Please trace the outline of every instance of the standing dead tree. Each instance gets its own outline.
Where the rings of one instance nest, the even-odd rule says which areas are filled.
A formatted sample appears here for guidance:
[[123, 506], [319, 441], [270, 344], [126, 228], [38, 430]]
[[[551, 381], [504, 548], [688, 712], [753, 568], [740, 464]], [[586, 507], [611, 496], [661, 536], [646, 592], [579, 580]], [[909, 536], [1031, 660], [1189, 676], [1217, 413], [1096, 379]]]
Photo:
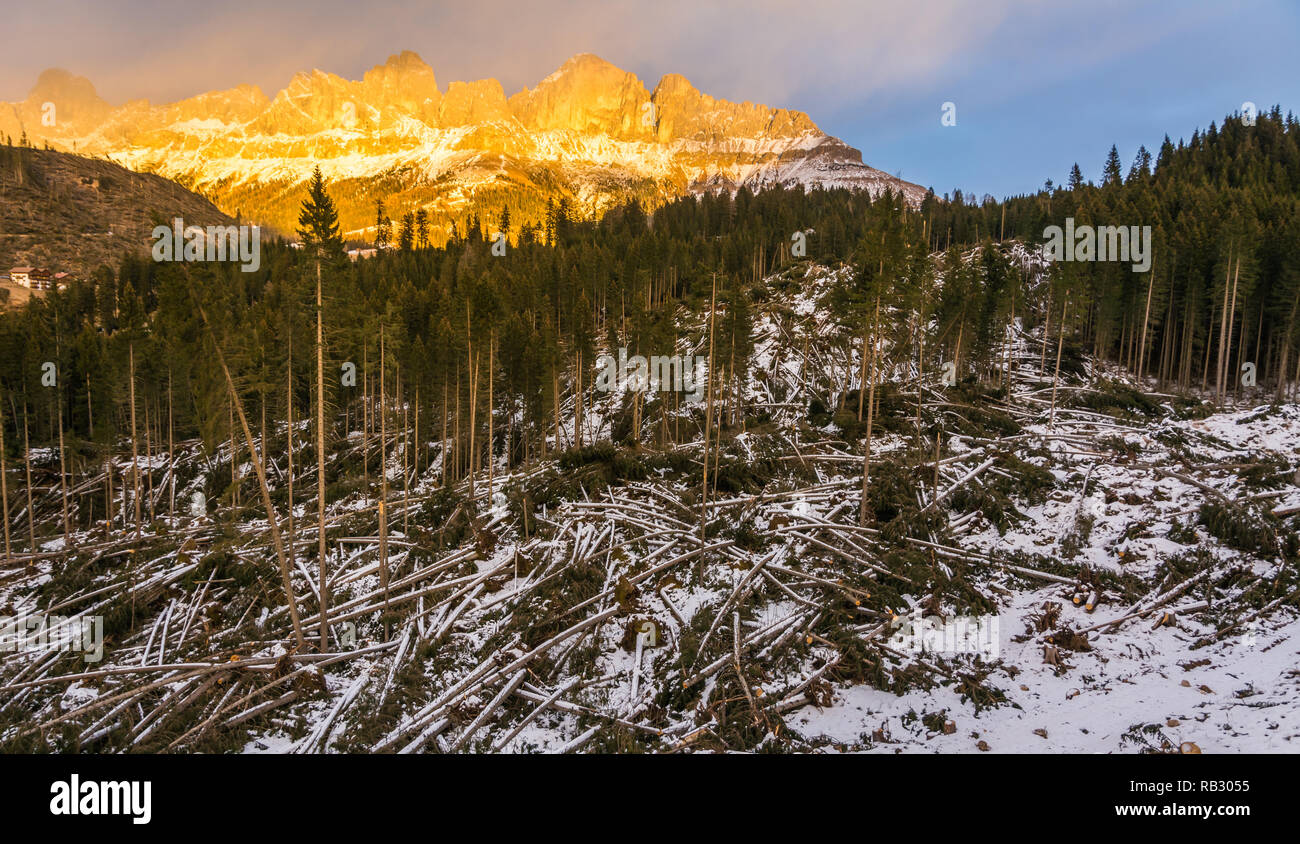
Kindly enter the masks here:
[[[292, 623], [295, 640], [300, 651], [306, 648], [291, 581], [289, 565], [275, 510], [272, 503], [262, 455], [258, 451], [250, 430], [242, 402], [238, 394], [223, 351], [214, 333], [206, 313], [191, 284], [189, 290], [214, 349], [226, 383], [230, 401], [236, 411], [254, 466], [264, 507], [266, 511], [268, 524], [280, 569], [283, 587]], [[324, 626], [324, 608], [322, 604], [322, 629]]]

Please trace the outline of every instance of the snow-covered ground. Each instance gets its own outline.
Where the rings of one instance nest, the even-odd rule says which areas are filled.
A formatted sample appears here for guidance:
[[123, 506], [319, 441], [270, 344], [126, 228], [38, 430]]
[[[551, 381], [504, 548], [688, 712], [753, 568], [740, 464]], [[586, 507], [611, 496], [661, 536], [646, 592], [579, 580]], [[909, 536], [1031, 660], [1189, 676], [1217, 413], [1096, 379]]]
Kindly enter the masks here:
[[[931, 364], [920, 387], [925, 427], [942, 435], [940, 464], [914, 452], [917, 385], [904, 318], [884, 349], [892, 395], [872, 442], [872, 492], [885, 497], [885, 516], [861, 526], [862, 452], [852, 413], [861, 365], [858, 334], [832, 321], [824, 298], [846, 271], [806, 265], [767, 280], [774, 295], [755, 309], [751, 371], [743, 387], [754, 425], [729, 431], [717, 458], [734, 487], [712, 493], [701, 552], [699, 407], [646, 406], [639, 453], [608, 447], [608, 435], [628, 413], [626, 392], [592, 393], [581, 424], [589, 451], [510, 470], [444, 491], [436, 457], [406, 490], [399, 450], [389, 451], [389, 598], [380, 583], [375, 490], [361, 487], [330, 502], [331, 652], [295, 653], [266, 520], [245, 516], [228, 539], [215, 530], [222, 502], [140, 541], [76, 535], [71, 570], [58, 557], [62, 541], [51, 528], [34, 572], [0, 572], [0, 615], [53, 606], [71, 616], [117, 613], [101, 666], [35, 652], [0, 653], [1, 742], [23, 747], [269, 752], [398, 751], [740, 751], [767, 745], [808, 752], [990, 752], [1295, 751], [1299, 727], [1300, 624], [1295, 607], [1300, 405], [1220, 409], [1157, 393], [1141, 409], [1097, 412], [1098, 401], [1131, 401], [1091, 363], [1093, 379], [1043, 380], [1041, 339], [1016, 328], [1008, 345], [1015, 386], [1006, 400], [943, 386]], [[996, 650], [982, 655], [914, 652], [900, 635], [913, 612], [955, 623], [965, 616], [996, 617]], [[180, 503], [228, 469], [229, 452], [203, 458], [192, 443], [181, 457]], [[316, 558], [298, 554], [290, 580], [312, 639]], [[703, 320], [681, 309], [677, 353], [697, 354], [708, 338]], [[561, 448], [577, 441], [572, 397], [562, 407]], [[355, 460], [362, 440], [357, 433], [326, 457]], [[297, 524], [313, 524], [306, 492], [297, 492]], [[683, 435], [667, 446], [655, 440], [670, 425]], [[1003, 421], [980, 424], [971, 401]]]

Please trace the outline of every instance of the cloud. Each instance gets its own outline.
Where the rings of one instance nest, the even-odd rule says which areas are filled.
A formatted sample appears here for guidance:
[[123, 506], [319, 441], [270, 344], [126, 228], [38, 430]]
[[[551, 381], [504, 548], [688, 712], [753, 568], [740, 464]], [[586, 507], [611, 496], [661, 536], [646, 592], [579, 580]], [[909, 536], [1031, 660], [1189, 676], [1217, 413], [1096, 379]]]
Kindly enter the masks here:
[[[797, 109], [808, 113], [821, 128], [862, 149], [867, 162], [926, 184], [1023, 190], [1064, 173], [1071, 161], [1098, 159], [1111, 144], [1158, 143], [1165, 132], [1187, 134], [1249, 99], [1293, 107], [1299, 96], [1293, 36], [1300, 19], [1295, 0], [1241, 0], [1236, 5], [1176, 0], [794, 0], [367, 0], [361, 8], [351, 0], [224, 0], [220, 5], [200, 0], [41, 0], [7, 12], [5, 49], [0, 52], [0, 102], [24, 99], [42, 69], [57, 65], [89, 78], [109, 103], [144, 97], [158, 104], [251, 82], [273, 97], [299, 71], [319, 68], [352, 79], [404, 48], [416, 51], [432, 66], [443, 91], [451, 81], [495, 77], [509, 94], [535, 84], [577, 52], [592, 52], [638, 75], [649, 89], [666, 73], [680, 73], [714, 97]], [[939, 110], [943, 101], [957, 102], [961, 129], [937, 136]]]
[[858, 0], [819, 2], [658, 0], [562, 0], [538, 4], [493, 0], [432, 4], [410, 0], [369, 0], [360, 20], [355, 3], [336, 0], [269, 4], [240, 0], [223, 3], [128, 0], [110, 5], [82, 0], [48, 0], [19, 14], [0, 60], [0, 100], [21, 99], [44, 67], [58, 65], [90, 78], [110, 103], [141, 97], [164, 103], [205, 91], [254, 82], [273, 96], [296, 71], [318, 68], [354, 78], [400, 49], [414, 49], [432, 65], [442, 87], [454, 79], [499, 78], [509, 93], [537, 82], [576, 52], [591, 51], [637, 74], [650, 89], [664, 73], [679, 72], [714, 96], [810, 110], [847, 95], [858, 101], [874, 92], [934, 77], [993, 36], [1004, 22], [1032, 6], [1027, 0], [993, 0], [975, 5], [961, 0], [866, 4]]

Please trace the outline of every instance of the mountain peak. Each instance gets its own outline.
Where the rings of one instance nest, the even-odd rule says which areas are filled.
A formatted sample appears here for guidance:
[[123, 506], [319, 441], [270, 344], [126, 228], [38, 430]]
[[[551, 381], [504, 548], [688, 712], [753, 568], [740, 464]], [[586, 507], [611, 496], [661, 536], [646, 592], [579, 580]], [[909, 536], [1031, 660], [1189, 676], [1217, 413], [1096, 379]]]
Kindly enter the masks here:
[[61, 68], [50, 68], [42, 71], [28, 96], [28, 101], [43, 100], [55, 101], [60, 100], [70, 104], [97, 105], [106, 105], [89, 79]]
[[109, 104], [100, 97], [90, 80], [61, 68], [49, 68], [42, 72], [24, 102], [18, 105], [17, 110], [23, 123], [83, 130], [105, 118], [111, 110]]
[[[321, 70], [301, 71], [269, 99], [253, 85], [206, 93], [169, 105], [152, 106], [143, 100], [112, 109], [99, 98], [89, 81], [60, 69], [43, 73], [27, 102], [0, 105], [0, 132], [112, 159], [136, 170], [153, 172], [209, 191], [230, 210], [238, 207], [291, 231], [294, 213], [285, 199], [285, 186], [301, 183], [318, 163], [341, 188], [340, 214], [346, 228], [358, 232], [373, 224], [372, 194], [392, 190], [407, 206], [430, 209], [444, 220], [510, 199], [525, 216], [536, 216], [550, 198], [571, 197], [583, 215], [597, 215], [635, 195], [650, 206], [687, 192], [773, 185], [836, 186], [879, 192], [888, 186], [919, 202], [925, 191], [862, 164], [859, 152], [826, 135], [802, 112], [746, 102], [734, 102], [706, 95], [679, 73], [664, 74], [651, 93], [639, 77], [590, 52], [577, 52], [546, 78], [507, 99], [498, 80], [452, 82], [441, 92], [432, 68], [415, 52], [403, 49], [354, 80]], [[58, 123], [42, 122], [46, 100], [56, 103]]]
[[596, 70], [611, 69], [620, 73], [624, 71], [596, 54], [589, 52], [580, 52], [572, 56], [561, 66], [560, 71], [571, 70], [582, 70], [591, 69]]
[[427, 70], [431, 71], [431, 67], [424, 61], [418, 53], [410, 50], [403, 50], [398, 53], [389, 56], [383, 66], [395, 69], [411, 70], [412, 69], [420, 71]]
[[649, 93], [637, 77], [591, 53], [579, 53], [531, 89], [526, 89], [511, 97], [509, 103], [516, 117], [527, 127], [539, 130], [570, 130], [578, 132], [604, 131], [617, 138], [649, 138], [653, 121], [643, 120], [644, 105], [649, 103]]
[[654, 96], [657, 100], [661, 96], [678, 96], [685, 95], [698, 97], [701, 93], [686, 77], [676, 73], [668, 73], [663, 76], [654, 91]]
[[374, 67], [365, 73], [362, 81], [353, 93], [358, 110], [363, 104], [379, 110], [381, 123], [397, 115], [413, 115], [432, 125], [436, 124], [439, 107], [442, 98], [433, 69], [414, 51], [404, 50], [399, 53], [389, 56], [385, 63]]
[[362, 81], [367, 84], [389, 82], [417, 85], [426, 90], [432, 84], [436, 87], [434, 70], [418, 54], [412, 51], [405, 50], [390, 56], [383, 64], [375, 66], [365, 73]]

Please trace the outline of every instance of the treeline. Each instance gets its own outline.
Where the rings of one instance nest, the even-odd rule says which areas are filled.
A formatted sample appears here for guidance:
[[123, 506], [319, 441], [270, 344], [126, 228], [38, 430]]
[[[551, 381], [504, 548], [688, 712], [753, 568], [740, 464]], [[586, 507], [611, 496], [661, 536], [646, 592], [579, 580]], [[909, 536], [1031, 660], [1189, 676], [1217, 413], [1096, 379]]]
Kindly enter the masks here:
[[927, 196], [921, 213], [934, 220], [930, 246], [1006, 237], [1041, 243], [1045, 228], [1073, 217], [1077, 225], [1151, 226], [1155, 264], [1149, 273], [1133, 273], [1128, 263], [1059, 264], [1056, 268], [1069, 292], [1069, 307], [1092, 353], [1182, 389], [1216, 389], [1219, 394], [1236, 385], [1244, 363], [1255, 363], [1257, 381], [1274, 383], [1280, 397], [1286, 381], [1300, 378], [1296, 349], [1297, 309], [1300, 305], [1300, 123], [1276, 106], [1249, 125], [1238, 115], [1174, 145], [1167, 136], [1154, 157], [1143, 147], [1125, 172], [1114, 146], [1106, 158], [1100, 185], [1084, 182], [1076, 163], [1064, 187], [1048, 182], [1038, 194], [976, 204], [958, 194], [949, 202]]
[[[722, 422], [744, 419], [736, 388], [748, 372], [752, 304], [766, 295], [761, 278], [804, 258], [848, 269], [834, 295], [835, 312], [861, 349], [861, 370], [846, 388], [873, 384], [900, 361], [932, 378], [944, 362], [955, 362], [959, 375], [1000, 382], [1009, 364], [1006, 326], [1017, 317], [1098, 356], [1181, 388], [1236, 385], [1241, 362], [1257, 363], [1259, 382], [1283, 388], [1296, 367], [1297, 309], [1300, 304], [1300, 154], [1296, 120], [1273, 111], [1247, 127], [1237, 118], [1138, 160], [1126, 175], [1112, 154], [1102, 185], [1076, 184], [979, 206], [930, 196], [916, 209], [889, 192], [877, 198], [841, 190], [773, 190], [682, 198], [649, 213], [634, 202], [594, 222], [575, 219], [568, 203], [552, 203], [535, 222], [510, 224], [514, 212], [461, 220], [446, 245], [422, 247], [396, 220], [392, 237], [406, 246], [357, 263], [344, 259], [337, 228], [301, 249], [265, 242], [259, 271], [245, 274], [234, 264], [159, 264], [135, 256], [0, 319], [0, 413], [10, 456], [17, 454], [25, 434], [32, 444], [57, 445], [60, 429], [71, 451], [87, 462], [127, 437], [152, 451], [171, 440], [200, 435], [211, 450], [240, 439], [227, 388], [212, 351], [220, 343], [254, 425], [273, 444], [292, 402], [299, 418], [315, 403], [315, 284], [320, 255], [328, 437], [377, 428], [376, 413], [399, 414], [412, 442], [411, 468], [425, 468], [445, 453], [443, 473], [449, 483], [487, 469], [487, 450], [513, 464], [590, 442], [586, 420], [598, 346], [670, 355], [692, 325], [698, 350], [699, 313], [711, 311]], [[1019, 237], [1034, 244], [1068, 216], [1079, 224], [1152, 225], [1155, 258], [1149, 274], [1119, 263], [1059, 263], [1040, 285], [995, 242]], [[665, 444], [698, 438], [700, 413], [669, 397], [629, 406], [614, 438]], [[493, 254], [492, 233], [507, 230], [506, 255]], [[341, 367], [350, 361], [357, 369], [356, 386], [345, 386]], [[46, 361], [55, 364], [57, 387], [42, 385]], [[212, 325], [199, 321], [200, 302]]]

